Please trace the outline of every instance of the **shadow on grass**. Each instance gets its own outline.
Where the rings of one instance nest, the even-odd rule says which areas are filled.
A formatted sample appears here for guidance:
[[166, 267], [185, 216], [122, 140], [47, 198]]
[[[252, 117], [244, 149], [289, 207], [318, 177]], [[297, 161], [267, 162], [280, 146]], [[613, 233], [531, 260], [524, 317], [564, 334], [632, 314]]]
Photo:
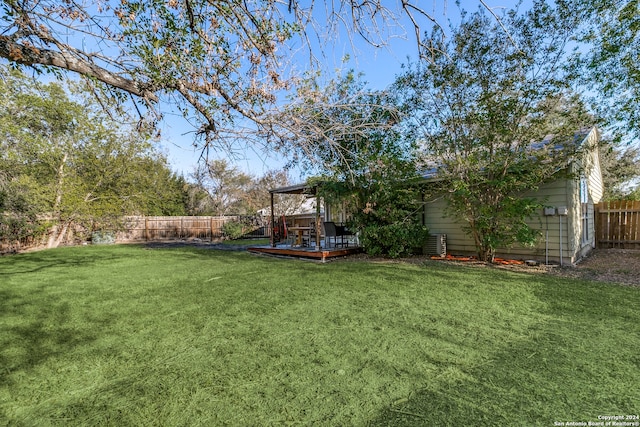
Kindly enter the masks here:
[[611, 285], [588, 285], [577, 281], [563, 282], [545, 280], [535, 293], [544, 306], [545, 321], [532, 326], [524, 337], [508, 342], [496, 342], [497, 351], [489, 356], [489, 362], [471, 369], [460, 368], [451, 364], [448, 368], [458, 372], [445, 380], [441, 377], [388, 406], [369, 422], [369, 426], [393, 426], [476, 425], [480, 426], [535, 425], [548, 426], [558, 422], [597, 422], [600, 414], [636, 413], [640, 392], [636, 385], [640, 382], [640, 357], [634, 349], [640, 347], [640, 337], [628, 333], [640, 320], [636, 307], [640, 304], [640, 291]]
[[[89, 247], [77, 247], [75, 248], [64, 248], [39, 251], [8, 256], [0, 259], [0, 277], [18, 274], [33, 273], [48, 270], [46, 269], [61, 267], [85, 267], [100, 262], [113, 261], [122, 257], [116, 254]], [[67, 251], [73, 251], [72, 255]]]
[[0, 293], [0, 324], [2, 331], [0, 338], [0, 386], [12, 384], [12, 378], [14, 374], [27, 372], [38, 367], [51, 358], [65, 355], [76, 349], [94, 341], [96, 337], [92, 331], [85, 327], [80, 328], [70, 319], [72, 308], [70, 303], [54, 297], [43, 292], [22, 296], [18, 296], [7, 289], [2, 289]]
[[[541, 350], [533, 340], [510, 345], [507, 349], [495, 354], [490, 362], [480, 368], [467, 370], [451, 374], [451, 378], [444, 381], [436, 381], [413, 393], [407, 399], [400, 399], [383, 410], [369, 425], [374, 426], [453, 426], [457, 425], [492, 426], [527, 425], [553, 425], [554, 421], [574, 419], [567, 415], [571, 409], [571, 398], [565, 395], [562, 385], [555, 382], [562, 381], [566, 374], [561, 368], [566, 365], [566, 360], [551, 356], [550, 352]], [[443, 372], [447, 372], [447, 368], [443, 367]], [[455, 366], [449, 372], [455, 372]], [[582, 404], [586, 402], [572, 402]]]

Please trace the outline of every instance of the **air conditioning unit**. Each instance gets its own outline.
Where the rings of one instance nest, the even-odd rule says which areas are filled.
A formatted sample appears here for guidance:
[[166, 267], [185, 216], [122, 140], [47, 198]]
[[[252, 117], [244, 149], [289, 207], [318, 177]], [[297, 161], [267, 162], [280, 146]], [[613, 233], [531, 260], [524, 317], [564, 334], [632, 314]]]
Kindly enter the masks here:
[[426, 255], [433, 255], [443, 257], [445, 257], [447, 252], [446, 245], [446, 234], [430, 234], [428, 238], [425, 246], [424, 251]]

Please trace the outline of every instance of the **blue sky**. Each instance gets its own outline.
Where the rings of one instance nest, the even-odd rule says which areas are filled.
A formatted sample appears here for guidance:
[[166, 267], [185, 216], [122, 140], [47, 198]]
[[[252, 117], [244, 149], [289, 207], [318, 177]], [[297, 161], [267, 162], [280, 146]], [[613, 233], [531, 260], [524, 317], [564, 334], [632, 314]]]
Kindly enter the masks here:
[[[353, 69], [363, 74], [371, 90], [382, 90], [392, 83], [396, 75], [401, 72], [401, 64], [408, 62], [408, 57], [417, 58], [417, 47], [412, 25], [406, 18], [402, 23], [406, 29], [383, 29], [398, 36], [387, 39], [387, 46], [374, 48], [356, 35], [351, 39], [344, 34], [329, 37], [330, 41], [320, 41], [323, 45], [323, 55], [326, 74], [328, 78], [334, 77], [337, 69]], [[159, 146], [166, 153], [174, 171], [188, 178], [193, 171], [201, 156], [201, 150], [194, 146], [195, 128], [191, 125], [179, 114], [174, 115], [166, 112], [172, 107], [166, 103], [160, 107], [165, 113], [164, 119], [159, 125], [162, 136]], [[273, 169], [281, 169], [286, 161], [274, 153], [270, 155], [254, 151], [249, 147], [229, 160], [240, 169], [258, 177]], [[459, 8], [454, 0], [414, 0], [413, 3], [421, 7], [446, 29], [449, 21], [458, 22], [460, 17]], [[499, 15], [505, 7], [513, 7], [517, 2], [506, 0], [460, 0], [460, 7], [471, 12], [478, 9], [482, 1]], [[300, 171], [293, 170], [290, 174], [295, 181], [301, 181]], [[225, 153], [210, 153], [210, 158], [228, 158]], [[429, 21], [422, 19], [423, 30], [429, 30]], [[389, 8], [397, 7], [399, 1], [389, 1]], [[520, 10], [525, 9], [531, 4], [531, 0], [526, 0]], [[321, 9], [324, 3], [319, 1], [314, 10]], [[347, 55], [351, 58], [347, 63], [343, 63], [343, 58]], [[303, 64], [307, 58], [300, 60], [300, 67], [304, 68]]]
[[[407, 55], [416, 56], [416, 46], [414, 40], [406, 40], [396, 39], [391, 41], [388, 47], [377, 49], [360, 42], [357, 47], [359, 51], [354, 53], [348, 40], [338, 44], [327, 54], [332, 56], [329, 60], [327, 66], [330, 73], [339, 68], [348, 69], [352, 68], [364, 74], [364, 80], [368, 81], [370, 89], [384, 89], [393, 82], [395, 75], [400, 72], [401, 64], [406, 61]], [[193, 128], [180, 117], [169, 117], [161, 124], [163, 137], [162, 146], [168, 153], [171, 165], [177, 173], [184, 173], [185, 177], [192, 172], [200, 156], [201, 150], [193, 148]], [[257, 153], [249, 149], [238, 158], [232, 161], [240, 169], [259, 177], [269, 170], [282, 168], [285, 162], [275, 154], [266, 158], [264, 153]], [[350, 58], [346, 64], [342, 64], [342, 59], [348, 54]], [[292, 171], [293, 178], [297, 178], [297, 171]], [[220, 153], [219, 158], [225, 158], [224, 154]], [[215, 153], [210, 154], [215, 158]]]
[[[393, 82], [395, 75], [400, 72], [401, 63], [406, 62], [406, 56], [411, 49], [415, 50], [415, 45], [405, 41], [398, 44], [393, 52], [376, 51], [370, 48], [365, 55], [354, 57], [346, 64], [345, 68], [352, 68], [364, 73], [364, 79], [368, 82], [371, 89], [383, 89]], [[182, 117], [167, 117], [161, 125], [163, 138], [161, 144], [163, 149], [167, 152], [171, 165], [176, 172], [183, 173], [186, 178], [192, 172], [201, 154], [201, 150], [193, 147], [194, 134], [193, 129]], [[257, 176], [261, 176], [270, 169], [278, 169], [283, 167], [285, 162], [275, 153], [267, 158], [264, 153], [255, 152], [249, 148], [243, 153], [238, 153], [232, 161], [239, 169]], [[226, 158], [225, 153], [220, 153], [217, 158]], [[398, 51], [406, 54], [401, 57], [397, 57]], [[216, 153], [210, 153], [211, 157], [216, 157]], [[297, 171], [292, 171], [294, 179]]]
[[[392, 83], [396, 75], [400, 73], [402, 64], [407, 62], [408, 57], [415, 59], [417, 55], [415, 36], [407, 22], [407, 34], [403, 37], [396, 37], [388, 40], [388, 46], [380, 48], [371, 47], [361, 39], [354, 38], [354, 44], [344, 35], [325, 46], [326, 68], [329, 74], [338, 68], [355, 70], [364, 74], [364, 80], [368, 82], [370, 89], [382, 90]], [[166, 116], [161, 126], [163, 138], [161, 145], [168, 155], [172, 168], [178, 173], [188, 178], [200, 158], [201, 151], [193, 146], [193, 128], [181, 117]], [[281, 169], [286, 162], [276, 154], [267, 155], [248, 149], [229, 160], [241, 170], [256, 176], [261, 176], [270, 169]], [[424, 5], [425, 11], [433, 16], [443, 27], [447, 27], [449, 21], [457, 22], [459, 18], [459, 10], [454, 0], [430, 0]], [[504, 6], [512, 7], [516, 3], [503, 0], [484, 0], [499, 15]], [[480, 4], [479, 0], [461, 0], [461, 7], [469, 11], [476, 11]], [[291, 174], [294, 181], [303, 180], [299, 170], [293, 170]], [[228, 158], [224, 153], [210, 153], [211, 158]], [[346, 54], [351, 58], [346, 64], [341, 63]], [[527, 9], [521, 5], [521, 10]]]

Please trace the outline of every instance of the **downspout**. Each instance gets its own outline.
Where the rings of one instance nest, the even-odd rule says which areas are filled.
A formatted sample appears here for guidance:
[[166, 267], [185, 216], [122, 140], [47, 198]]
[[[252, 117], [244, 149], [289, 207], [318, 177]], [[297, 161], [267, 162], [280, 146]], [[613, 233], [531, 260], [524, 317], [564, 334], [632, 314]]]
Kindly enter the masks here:
[[[562, 206], [557, 208], [559, 219], [559, 231], [560, 237], [559, 241], [560, 259], [560, 266], [563, 267], [563, 236], [562, 217], [568, 217], [569, 212], [567, 206]], [[569, 230], [569, 224], [567, 224], [567, 233]], [[569, 246], [569, 241], [568, 244]]]
[[421, 209], [422, 226], [426, 226], [426, 215], [425, 208], [426, 210], [425, 195], [424, 191], [425, 190], [421, 191], [421, 197], [422, 211]]
[[545, 240], [545, 265], [548, 265], [548, 249], [549, 231], [548, 216], [545, 216], [546, 223]]

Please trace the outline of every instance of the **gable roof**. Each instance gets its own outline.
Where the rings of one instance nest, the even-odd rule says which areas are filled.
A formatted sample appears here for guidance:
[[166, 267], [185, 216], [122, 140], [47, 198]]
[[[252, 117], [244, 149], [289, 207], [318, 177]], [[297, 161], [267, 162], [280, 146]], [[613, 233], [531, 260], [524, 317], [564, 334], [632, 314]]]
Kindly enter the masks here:
[[[587, 153], [595, 152], [596, 158], [590, 162], [597, 164], [597, 171], [593, 171], [600, 174], [600, 182], [601, 180], [601, 171], [599, 165], [599, 157], [596, 149], [598, 145], [599, 136], [599, 132], [596, 126], [587, 129], [583, 129], [575, 133], [574, 141], [578, 147], [587, 147]], [[552, 147], [553, 139], [553, 135], [547, 135], [544, 139], [538, 142], [532, 142], [529, 146], [532, 151], [542, 150], [549, 147], [552, 150], [560, 150], [564, 148], [564, 144], [560, 143], [555, 143]], [[439, 181], [439, 169], [437, 165], [432, 165], [422, 171], [421, 175], [424, 180], [431, 181]]]

